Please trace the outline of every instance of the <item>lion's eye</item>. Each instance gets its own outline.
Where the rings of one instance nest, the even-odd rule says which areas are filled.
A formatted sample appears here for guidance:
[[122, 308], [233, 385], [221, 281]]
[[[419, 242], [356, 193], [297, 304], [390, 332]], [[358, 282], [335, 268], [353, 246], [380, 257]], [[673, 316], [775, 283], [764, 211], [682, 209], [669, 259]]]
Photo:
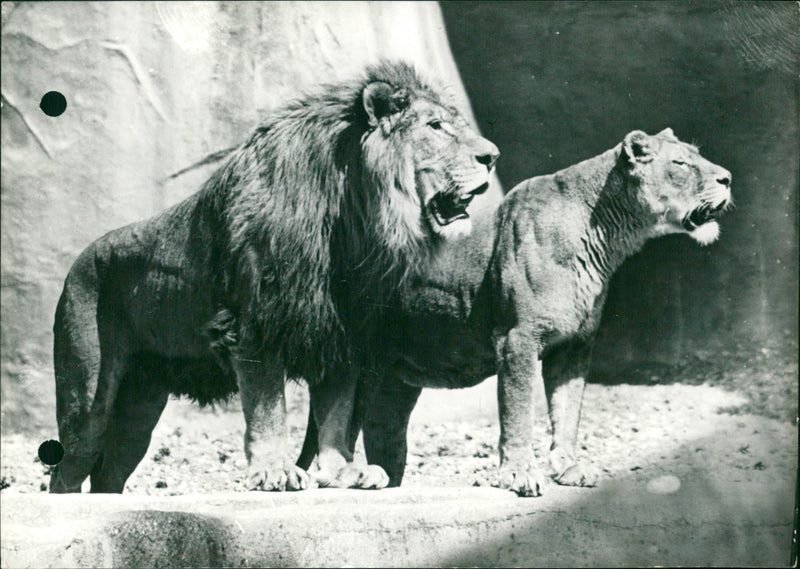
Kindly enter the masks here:
[[685, 166], [688, 164], [684, 161], [680, 160], [675, 159], [677, 160], [673, 160], [673, 163], [678, 165]]
[[442, 128], [442, 123], [440, 120], [436, 119], [428, 122], [428, 126], [429, 126], [435, 130], [441, 130]]

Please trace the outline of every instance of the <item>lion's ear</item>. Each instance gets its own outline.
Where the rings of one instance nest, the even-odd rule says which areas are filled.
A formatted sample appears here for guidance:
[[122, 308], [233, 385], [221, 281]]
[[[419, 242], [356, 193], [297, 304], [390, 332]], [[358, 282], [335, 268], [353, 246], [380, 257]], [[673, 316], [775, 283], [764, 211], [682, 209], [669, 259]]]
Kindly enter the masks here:
[[655, 151], [651, 137], [641, 130], [636, 130], [629, 133], [625, 138], [623, 142], [623, 150], [631, 165], [637, 163], [645, 163], [650, 162], [653, 158]]
[[400, 89], [396, 90], [389, 84], [381, 81], [377, 81], [368, 84], [364, 89], [363, 94], [363, 102], [364, 108], [367, 114], [370, 126], [377, 126], [380, 120], [395, 113], [399, 112], [407, 107], [409, 103], [408, 95], [405, 89]]

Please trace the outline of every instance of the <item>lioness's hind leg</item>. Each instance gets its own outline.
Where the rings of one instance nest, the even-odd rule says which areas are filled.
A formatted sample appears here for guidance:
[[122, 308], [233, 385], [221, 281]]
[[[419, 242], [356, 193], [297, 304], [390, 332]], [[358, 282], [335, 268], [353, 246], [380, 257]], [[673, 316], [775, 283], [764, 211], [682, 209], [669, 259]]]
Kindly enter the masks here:
[[371, 392], [365, 404], [363, 426], [363, 441], [368, 462], [382, 467], [389, 476], [389, 487], [400, 487], [404, 474], [407, 457], [407, 433], [409, 418], [421, 393], [421, 388], [405, 384], [399, 381], [390, 385], [385, 384], [370, 386]]
[[152, 433], [168, 401], [168, 391], [156, 385], [144, 383], [149, 379], [142, 377], [138, 372], [128, 373], [123, 381], [117, 398], [114, 412], [107, 430], [103, 453], [99, 462], [91, 475], [91, 493], [121, 493], [127, 480], [134, 471], [145, 455], [151, 440]]
[[553, 431], [553, 438], [549, 457], [552, 480], [562, 485], [575, 486], [595, 486], [597, 481], [597, 474], [589, 466], [578, 462], [576, 450], [582, 403], [591, 352], [591, 347], [582, 343], [561, 348], [548, 355], [543, 361], [543, 372], [545, 389]]
[[296, 463], [297, 466], [307, 471], [311, 466], [318, 452], [318, 431], [315, 420], [313, 407], [310, 406], [308, 415], [307, 426], [304, 442], [301, 450], [301, 454]]

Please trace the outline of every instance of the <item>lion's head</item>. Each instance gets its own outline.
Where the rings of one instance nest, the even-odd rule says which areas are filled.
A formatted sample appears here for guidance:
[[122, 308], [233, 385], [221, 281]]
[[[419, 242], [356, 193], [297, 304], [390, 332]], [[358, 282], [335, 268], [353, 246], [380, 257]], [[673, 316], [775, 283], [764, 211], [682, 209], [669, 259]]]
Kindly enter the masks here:
[[447, 239], [470, 231], [471, 225], [468, 208], [473, 198], [488, 189], [489, 175], [499, 155], [497, 147], [474, 131], [452, 102], [447, 99], [442, 89], [435, 89], [422, 81], [413, 69], [403, 64], [384, 64], [368, 69], [368, 79], [363, 89], [363, 103], [369, 127], [362, 141], [367, 185], [384, 192], [378, 218], [388, 231], [386, 235], [390, 246], [407, 247], [409, 239], [416, 241], [439, 237]]
[[499, 154], [494, 144], [476, 134], [442, 90], [424, 81], [410, 65], [400, 62], [382, 62], [368, 68], [360, 79], [321, 87], [272, 112], [210, 181], [211, 190], [223, 204], [226, 232], [229, 237], [225, 256], [233, 274], [231, 282], [244, 282], [242, 295], [251, 297], [252, 314], [261, 315], [261, 343], [277, 347], [293, 374], [312, 379], [347, 351], [346, 330], [361, 329], [378, 313], [386, 298], [427, 264], [442, 241], [470, 230], [469, 206], [474, 196], [487, 190], [490, 173]]
[[719, 234], [718, 218], [732, 205], [731, 190], [731, 172], [702, 158], [696, 146], [679, 141], [670, 128], [652, 136], [640, 131], [633, 131], [626, 136], [622, 145], [623, 156], [627, 161], [631, 177], [639, 181], [639, 198], [651, 212], [659, 217], [655, 231], [660, 234], [685, 232], [701, 244], [706, 245], [715, 241]]

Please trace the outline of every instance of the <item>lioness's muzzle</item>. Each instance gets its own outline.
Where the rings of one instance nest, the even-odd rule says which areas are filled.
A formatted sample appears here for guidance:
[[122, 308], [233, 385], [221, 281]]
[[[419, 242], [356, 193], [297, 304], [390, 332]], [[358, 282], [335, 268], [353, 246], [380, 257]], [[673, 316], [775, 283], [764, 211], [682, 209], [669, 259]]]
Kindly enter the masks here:
[[715, 205], [709, 204], [704, 204], [693, 210], [683, 219], [682, 224], [687, 231], [692, 231], [704, 224], [719, 219], [731, 203], [730, 199], [726, 199]]

